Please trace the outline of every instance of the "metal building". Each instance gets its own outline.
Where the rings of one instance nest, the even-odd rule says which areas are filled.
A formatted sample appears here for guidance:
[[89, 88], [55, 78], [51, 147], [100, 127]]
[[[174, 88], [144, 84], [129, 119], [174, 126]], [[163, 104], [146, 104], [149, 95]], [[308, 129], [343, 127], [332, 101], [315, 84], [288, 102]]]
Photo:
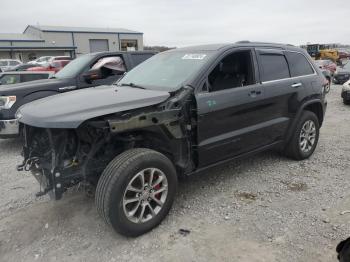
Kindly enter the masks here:
[[51, 26], [41, 26], [28, 25], [22, 34], [0, 34], [0, 59], [5, 58], [10, 58], [19, 59], [25, 62], [42, 56], [61, 55], [69, 55], [73, 57], [88, 53], [102, 51], [126, 51], [143, 50], [143, 33], [126, 29], [114, 28], [97, 28], [75, 27]]

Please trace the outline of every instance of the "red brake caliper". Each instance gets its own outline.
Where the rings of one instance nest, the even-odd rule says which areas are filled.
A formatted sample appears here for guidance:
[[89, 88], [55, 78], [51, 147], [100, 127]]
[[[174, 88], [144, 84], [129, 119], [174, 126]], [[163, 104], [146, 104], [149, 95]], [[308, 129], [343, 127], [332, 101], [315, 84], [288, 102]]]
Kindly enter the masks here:
[[[154, 190], [157, 191], [159, 189], [160, 189], [161, 186], [160, 183], [158, 185], [154, 186]], [[154, 196], [158, 199], [160, 199], [160, 193], [159, 193]], [[154, 179], [157, 180], [158, 179], [158, 175], [156, 175]]]

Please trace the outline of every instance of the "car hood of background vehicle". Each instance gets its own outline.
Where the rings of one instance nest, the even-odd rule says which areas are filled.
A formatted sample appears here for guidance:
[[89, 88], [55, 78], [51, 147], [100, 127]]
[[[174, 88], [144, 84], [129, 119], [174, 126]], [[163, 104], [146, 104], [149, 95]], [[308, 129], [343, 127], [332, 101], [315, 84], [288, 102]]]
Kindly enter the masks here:
[[43, 80], [38, 80], [19, 83], [15, 84], [7, 85], [0, 85], [0, 95], [16, 95], [24, 93], [25, 96], [25, 94], [33, 92], [33, 91], [48, 90], [56, 86], [61, 86], [65, 83], [70, 81], [70, 79], [41, 79]]
[[34, 101], [28, 104], [24, 105], [18, 110], [17, 115], [21, 123], [42, 128], [76, 128], [85, 121], [96, 117], [124, 111], [158, 104], [164, 101], [170, 96], [169, 92], [163, 91], [148, 90], [123, 86], [124, 87], [108, 86], [99, 86], [70, 92], [52, 96]]

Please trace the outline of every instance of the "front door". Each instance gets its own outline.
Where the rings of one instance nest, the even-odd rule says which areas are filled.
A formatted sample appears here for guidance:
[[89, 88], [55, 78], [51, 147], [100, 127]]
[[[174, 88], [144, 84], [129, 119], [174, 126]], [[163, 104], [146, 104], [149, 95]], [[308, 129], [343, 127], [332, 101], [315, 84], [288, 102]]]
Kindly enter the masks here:
[[224, 57], [209, 74], [205, 85], [208, 86], [208, 91], [197, 93], [196, 97], [198, 109], [198, 130], [197, 135], [198, 149], [197, 147], [199, 166], [202, 167], [223, 160], [227, 159], [262, 146], [265, 142], [262, 133], [264, 130], [264, 124], [263, 122], [265, 110], [263, 86], [257, 81], [256, 64], [255, 56], [252, 49], [235, 51]]

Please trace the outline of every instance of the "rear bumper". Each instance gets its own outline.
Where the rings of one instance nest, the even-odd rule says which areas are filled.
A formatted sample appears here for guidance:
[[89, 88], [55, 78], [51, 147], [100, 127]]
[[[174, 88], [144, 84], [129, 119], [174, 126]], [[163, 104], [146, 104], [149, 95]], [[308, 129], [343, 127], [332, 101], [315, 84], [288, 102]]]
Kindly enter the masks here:
[[17, 119], [14, 119], [10, 120], [0, 120], [0, 138], [6, 138], [17, 137], [19, 134], [19, 123]]

